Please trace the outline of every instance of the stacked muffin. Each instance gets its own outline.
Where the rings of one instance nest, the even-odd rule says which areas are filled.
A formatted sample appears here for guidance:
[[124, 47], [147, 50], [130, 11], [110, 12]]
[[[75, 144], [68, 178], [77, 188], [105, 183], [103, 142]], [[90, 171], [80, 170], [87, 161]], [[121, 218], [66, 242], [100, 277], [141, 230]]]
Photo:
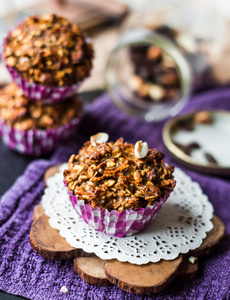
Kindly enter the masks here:
[[48, 15], [43, 17], [31, 16], [9, 33], [4, 41], [3, 50], [3, 58], [10, 73], [15, 83], [9, 85], [0, 91], [0, 126], [1, 134], [5, 143], [11, 148], [23, 153], [38, 155], [49, 152], [59, 143], [74, 132], [82, 114], [82, 106], [78, 97], [74, 95], [81, 83], [90, 73], [92, 66], [93, 51], [91, 43], [87, 39], [85, 35], [77, 25], [70, 22], [66, 19], [55, 15]]

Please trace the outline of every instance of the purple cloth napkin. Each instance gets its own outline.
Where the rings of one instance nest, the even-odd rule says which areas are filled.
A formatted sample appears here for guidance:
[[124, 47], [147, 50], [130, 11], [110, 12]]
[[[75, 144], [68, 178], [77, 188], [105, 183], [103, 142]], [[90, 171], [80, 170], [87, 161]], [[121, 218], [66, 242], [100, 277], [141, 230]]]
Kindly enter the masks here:
[[[148, 124], [130, 117], [119, 111], [112, 105], [107, 95], [105, 95], [95, 101], [86, 114], [79, 129], [79, 133], [69, 142], [59, 147], [50, 161], [44, 160], [36, 160], [28, 166], [25, 172], [3, 196], [0, 201], [0, 289], [9, 293], [20, 295], [32, 299], [56, 299], [161, 299], [192, 299], [230, 299], [230, 198], [230, 183], [229, 178], [223, 178], [200, 174], [185, 168], [176, 163], [166, 151], [161, 138], [161, 133], [164, 122], [153, 124]], [[70, 155], [78, 150], [87, 139], [98, 131], [107, 131], [113, 141], [121, 136], [133, 143], [141, 139], [147, 141], [150, 147], [155, 147], [166, 153], [166, 161], [180, 167], [196, 181], [199, 182], [205, 194], [207, 194], [214, 206], [215, 212], [225, 223], [227, 234], [214, 253], [201, 259], [200, 265], [201, 273], [197, 279], [187, 282], [174, 282], [164, 291], [156, 295], [136, 295], [125, 292], [114, 286], [106, 287], [100, 287], [92, 286], [83, 281], [73, 270], [73, 261], [56, 261], [45, 259], [32, 251], [29, 240], [29, 235], [34, 205], [39, 203], [44, 189], [43, 178], [44, 171], [51, 165], [67, 160]], [[186, 111], [204, 108], [220, 108], [230, 110], [230, 90], [217, 90], [192, 98], [186, 108]], [[60, 288], [65, 285], [70, 291], [66, 294], [60, 294]]]

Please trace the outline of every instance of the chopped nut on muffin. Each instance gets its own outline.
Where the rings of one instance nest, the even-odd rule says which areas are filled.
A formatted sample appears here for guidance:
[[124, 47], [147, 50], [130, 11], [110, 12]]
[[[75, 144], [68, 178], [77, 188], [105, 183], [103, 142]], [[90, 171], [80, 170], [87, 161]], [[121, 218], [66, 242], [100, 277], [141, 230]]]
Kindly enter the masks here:
[[79, 115], [82, 109], [82, 106], [80, 101], [76, 95], [73, 96], [66, 101], [55, 104], [49, 105], [43, 105], [39, 102], [35, 102], [30, 100], [23, 96], [23, 92], [15, 83], [11, 83], [4, 88], [0, 90], [0, 117], [4, 122], [7, 125], [16, 129], [28, 130], [31, 129], [45, 129], [56, 128], [65, 124], [66, 124]]
[[28, 81], [50, 86], [69, 86], [74, 84], [89, 75], [92, 65], [93, 50], [91, 44], [87, 41], [85, 36], [81, 29], [75, 24], [62, 17], [51, 14], [43, 17], [35, 16], [30, 16], [7, 36], [3, 54], [7, 65], [15, 69], [21, 74], [22, 78]]
[[139, 158], [135, 156], [134, 145], [125, 141], [121, 138], [114, 142], [106, 142], [98, 143], [94, 146], [92, 142], [88, 141], [80, 151], [78, 155], [73, 154], [70, 158], [68, 163], [69, 169], [64, 171], [64, 179], [69, 191], [71, 191], [77, 196], [79, 200], [83, 199], [86, 204], [90, 204], [93, 207], [98, 206], [101, 210], [105, 208], [110, 211], [114, 210], [121, 211], [127, 209], [136, 209], [142, 207], [144, 208], [168, 194], [172, 191], [176, 183], [172, 174], [175, 167], [164, 164], [164, 154], [156, 149], [148, 149], [145, 143], [139, 141], [135, 152], [146, 152], [145, 157]]

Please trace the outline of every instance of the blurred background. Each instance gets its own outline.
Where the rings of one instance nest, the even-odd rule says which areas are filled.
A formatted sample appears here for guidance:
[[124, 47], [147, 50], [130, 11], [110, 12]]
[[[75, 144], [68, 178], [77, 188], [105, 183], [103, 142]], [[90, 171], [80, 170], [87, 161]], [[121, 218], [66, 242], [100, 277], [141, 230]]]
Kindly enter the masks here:
[[[230, 39], [228, 38], [230, 26], [230, 2], [227, 0], [221, 0], [217, 1], [213, 0], [192, 1], [186, 0], [181, 1], [177, 0], [163, 0], [159, 1], [137, 0], [47, 0], [0, 0], [0, 39], [2, 40], [8, 30], [25, 17], [32, 14], [57, 13], [81, 25], [81, 27], [87, 31], [88, 35], [92, 38], [95, 50], [94, 68], [91, 77], [85, 81], [80, 91], [86, 91], [98, 89], [104, 89], [104, 72], [107, 61], [107, 57], [116, 43], [120, 35], [126, 28], [127, 19], [131, 16], [137, 14], [144, 16], [150, 11], [155, 19], [159, 8], [167, 11], [172, 8], [176, 11], [177, 7], [189, 7], [191, 5], [200, 13], [196, 15], [191, 14], [192, 18], [192, 26], [195, 26], [198, 20], [198, 28], [205, 27], [205, 28], [215, 24], [217, 18], [221, 18], [223, 22], [221, 29], [214, 38], [216, 43], [213, 47], [214, 51], [221, 43], [221, 49], [218, 53], [219, 60], [215, 59], [215, 72], [218, 76], [218, 80], [225, 84], [230, 83], [230, 70], [228, 73], [228, 64], [230, 69]], [[2, 65], [0, 68], [0, 81], [5, 82], [10, 80], [8, 73]], [[208, 17], [208, 21], [202, 25], [202, 19], [206, 20], [204, 16]], [[179, 26], [183, 27], [183, 21]], [[174, 19], [178, 19], [176, 14]], [[191, 48], [191, 40], [189, 46]]]
[[[190, 105], [191, 94], [205, 91], [221, 86], [225, 88], [230, 86], [230, 0], [92, 0], [0, 0], [0, 45], [9, 30], [29, 15], [41, 15], [53, 13], [65, 17], [81, 26], [92, 40], [95, 54], [91, 76], [85, 80], [80, 88], [80, 92], [86, 107], [104, 91], [108, 92], [112, 101], [122, 110], [129, 114], [138, 117], [148, 122], [164, 120], [179, 113], [186, 104]], [[21, 156], [15, 152], [11, 152], [0, 142], [0, 152], [4, 166], [4, 175], [0, 179], [0, 194], [7, 189], [24, 170], [26, 165], [35, 158]], [[0, 84], [3, 85], [12, 80], [3, 62], [0, 59]], [[17, 171], [13, 176], [9, 165], [17, 165]], [[229, 128], [229, 124], [223, 122], [222, 129]], [[228, 151], [219, 157], [229, 157]], [[229, 160], [224, 159], [229, 168]], [[212, 141], [213, 133], [211, 132], [210, 136]], [[216, 149], [212, 145], [210, 149]], [[209, 126], [212, 132], [213, 127]], [[229, 132], [225, 133], [229, 136]]]

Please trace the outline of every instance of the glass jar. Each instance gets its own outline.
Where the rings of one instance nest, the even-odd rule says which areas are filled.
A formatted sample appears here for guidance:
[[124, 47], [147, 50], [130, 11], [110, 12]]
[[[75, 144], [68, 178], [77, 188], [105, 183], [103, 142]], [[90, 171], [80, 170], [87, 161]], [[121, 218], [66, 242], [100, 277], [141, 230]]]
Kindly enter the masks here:
[[[214, 66], [219, 58], [223, 49], [224, 39], [224, 25], [221, 19], [211, 10], [206, 10], [207, 6], [196, 6], [196, 1], [192, 3], [178, 0], [170, 1], [150, 2], [144, 9], [132, 14], [123, 27], [124, 32], [119, 39], [109, 58], [106, 70], [106, 86], [111, 98], [118, 107], [129, 114], [139, 117], [149, 122], [161, 120], [178, 114], [185, 105], [191, 91], [203, 89], [218, 84], [218, 79], [214, 77]], [[173, 2], [173, 6], [167, 5], [165, 10], [165, 2]]]

